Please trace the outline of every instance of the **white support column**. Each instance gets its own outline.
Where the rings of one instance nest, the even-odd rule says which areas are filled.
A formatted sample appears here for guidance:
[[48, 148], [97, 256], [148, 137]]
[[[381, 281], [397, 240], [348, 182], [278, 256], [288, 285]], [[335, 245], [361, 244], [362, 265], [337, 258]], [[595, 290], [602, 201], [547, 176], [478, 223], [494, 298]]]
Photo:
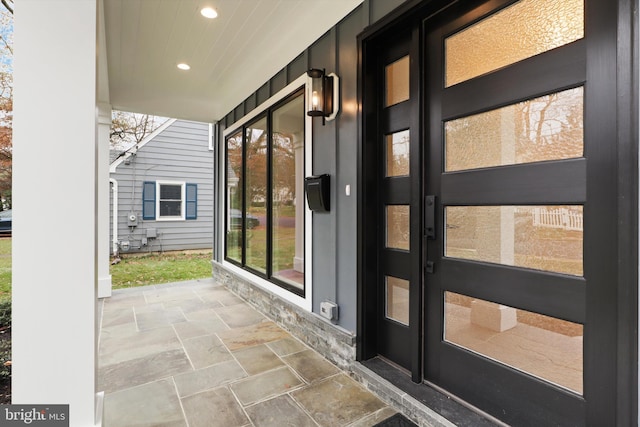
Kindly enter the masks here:
[[111, 248], [110, 233], [110, 193], [109, 170], [109, 138], [111, 122], [111, 107], [107, 104], [98, 104], [98, 111], [97, 183], [97, 193], [98, 203], [97, 210], [98, 270], [98, 298], [111, 297], [112, 285], [110, 270], [110, 252]]
[[14, 404], [70, 404], [70, 426], [95, 426], [101, 419], [96, 408], [96, 303], [97, 271], [96, 218], [96, 141], [97, 137], [96, 88], [96, 0], [20, 0], [15, 7], [15, 27], [13, 173], [13, 318], [12, 341], [13, 349], [12, 396]]
[[[515, 265], [515, 206], [498, 206], [498, 215], [491, 214], [484, 219], [484, 223], [492, 226], [482, 230], [486, 233], [499, 233], [500, 239], [497, 247], [493, 248], [493, 261], [508, 265]], [[517, 313], [514, 308], [491, 302], [479, 300], [473, 300], [471, 304], [471, 323], [499, 332], [511, 329], [517, 325]], [[500, 133], [495, 155], [499, 155], [503, 164], [514, 164], [516, 159], [516, 147], [515, 110], [511, 108], [504, 108], [500, 117]]]

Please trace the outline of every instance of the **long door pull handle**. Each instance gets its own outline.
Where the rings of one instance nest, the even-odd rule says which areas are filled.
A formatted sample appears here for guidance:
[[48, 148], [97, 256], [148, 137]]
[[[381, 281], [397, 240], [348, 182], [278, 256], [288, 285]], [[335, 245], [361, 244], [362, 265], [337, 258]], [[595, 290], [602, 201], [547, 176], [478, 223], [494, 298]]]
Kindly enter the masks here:
[[424, 234], [426, 238], [431, 239], [436, 239], [435, 218], [435, 214], [436, 196], [430, 195], [425, 197], [424, 208]]

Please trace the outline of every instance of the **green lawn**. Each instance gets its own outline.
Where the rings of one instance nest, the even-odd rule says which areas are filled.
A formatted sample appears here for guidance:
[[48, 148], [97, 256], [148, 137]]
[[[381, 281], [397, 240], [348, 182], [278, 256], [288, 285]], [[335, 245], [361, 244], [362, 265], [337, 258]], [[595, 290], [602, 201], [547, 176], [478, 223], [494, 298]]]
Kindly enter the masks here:
[[4, 296], [11, 296], [11, 282], [12, 278], [11, 265], [12, 260], [11, 257], [11, 246], [12, 238], [0, 238], [0, 298]]
[[114, 289], [165, 283], [212, 277], [211, 262], [212, 256], [211, 251], [204, 251], [200, 253], [169, 252], [163, 254], [127, 255], [121, 255], [121, 261], [109, 268], [112, 278], [112, 285]]
[[[274, 271], [279, 271], [293, 268], [293, 259], [295, 255], [295, 228], [291, 227], [275, 227], [273, 247], [273, 267]], [[247, 260], [247, 265], [254, 267], [261, 270], [266, 270], [267, 240], [265, 226], [247, 231], [247, 238], [248, 242], [246, 254]], [[238, 245], [241, 234], [241, 230], [234, 230], [232, 236], [228, 241], [233, 242], [237, 245], [228, 248], [228, 257], [233, 259], [240, 260], [241, 256], [240, 246]]]
[[[114, 289], [164, 283], [201, 278], [211, 277], [211, 251], [203, 251], [199, 253], [171, 252], [170, 253], [132, 256], [134, 255], [123, 256], [122, 261], [116, 265], [112, 265], [110, 269]], [[11, 296], [11, 282], [12, 276], [11, 265], [11, 238], [0, 238], [0, 299]]]

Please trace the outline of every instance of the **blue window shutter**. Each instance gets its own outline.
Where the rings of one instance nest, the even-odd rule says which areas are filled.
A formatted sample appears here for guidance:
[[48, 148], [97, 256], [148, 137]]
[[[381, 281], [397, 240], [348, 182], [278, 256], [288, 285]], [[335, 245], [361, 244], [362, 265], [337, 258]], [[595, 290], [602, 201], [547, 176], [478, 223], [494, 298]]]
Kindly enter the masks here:
[[185, 218], [188, 220], [193, 219], [197, 219], [197, 184], [193, 184], [187, 183], [186, 186], [186, 211]]
[[152, 181], [145, 181], [143, 184], [143, 220], [156, 220], [156, 214], [155, 210], [156, 206], [156, 183]]

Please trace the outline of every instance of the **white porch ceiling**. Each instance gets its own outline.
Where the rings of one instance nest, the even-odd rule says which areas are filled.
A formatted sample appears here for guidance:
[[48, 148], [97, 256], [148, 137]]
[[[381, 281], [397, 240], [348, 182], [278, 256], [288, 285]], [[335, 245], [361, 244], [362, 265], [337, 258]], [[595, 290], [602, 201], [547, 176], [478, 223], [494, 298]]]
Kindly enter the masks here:
[[[240, 103], [362, 2], [364, 0], [103, 0], [108, 86], [107, 92], [104, 63], [99, 66], [102, 91], [99, 90], [99, 101], [109, 103], [115, 109], [209, 122], [217, 120]], [[200, 9], [205, 6], [214, 7], [220, 16], [211, 20], [201, 16]], [[184, 61], [191, 66], [191, 71], [181, 71], [175, 65]]]

